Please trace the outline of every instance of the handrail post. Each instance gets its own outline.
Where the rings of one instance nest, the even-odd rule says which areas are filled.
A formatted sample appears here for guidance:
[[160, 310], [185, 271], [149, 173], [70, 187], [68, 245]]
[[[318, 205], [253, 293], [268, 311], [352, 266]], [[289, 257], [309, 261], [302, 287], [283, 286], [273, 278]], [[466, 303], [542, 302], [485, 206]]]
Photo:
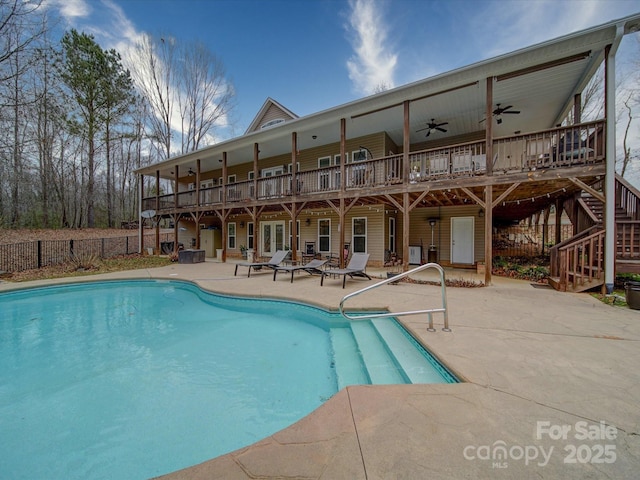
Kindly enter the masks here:
[[[339, 307], [340, 314], [348, 320], [355, 320], [402, 316], [423, 313], [428, 313], [428, 331], [434, 331], [432, 314], [438, 312], [443, 312], [444, 318], [444, 327], [441, 329], [446, 332], [451, 332], [448, 322], [448, 312], [446, 294], [446, 285], [443, 267], [436, 263], [428, 263], [399, 274], [395, 276], [381, 281], [344, 296], [340, 302]], [[344, 312], [344, 303], [350, 298], [361, 294], [386, 284], [395, 282], [416, 272], [423, 270], [429, 268], [434, 268], [438, 270], [440, 274], [442, 304], [442, 308], [438, 308], [400, 312], [395, 312], [368, 314], [359, 314], [356, 316], [351, 316]]]

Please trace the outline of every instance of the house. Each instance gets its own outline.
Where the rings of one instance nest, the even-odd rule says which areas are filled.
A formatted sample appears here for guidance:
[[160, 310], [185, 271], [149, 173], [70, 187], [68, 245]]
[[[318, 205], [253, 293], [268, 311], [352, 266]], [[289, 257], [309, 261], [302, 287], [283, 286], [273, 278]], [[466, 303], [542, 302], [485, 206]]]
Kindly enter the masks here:
[[[223, 258], [239, 256], [244, 245], [261, 256], [271, 256], [277, 249], [290, 248], [296, 261], [309, 249], [326, 256], [343, 251], [370, 253], [370, 263], [381, 265], [393, 254], [402, 259], [404, 268], [429, 260], [445, 265], [470, 266], [492, 260], [492, 227], [495, 223], [518, 221], [553, 205], [558, 212], [566, 211], [580, 236], [556, 248], [554, 285], [561, 289], [577, 290], [604, 284], [611, 290], [618, 256], [633, 260], [640, 255], [638, 192], [615, 177], [615, 54], [623, 36], [640, 28], [639, 14], [503, 55], [300, 118], [273, 99], [268, 99], [244, 135], [137, 170], [141, 178], [141, 213], [172, 219], [179, 242], [199, 249], [205, 230], [221, 232], [217, 249]], [[606, 118], [582, 122], [580, 94], [600, 67], [605, 71]], [[621, 206], [615, 193], [624, 188], [627, 215], [617, 223], [615, 206]], [[588, 195], [603, 208], [599, 218], [588, 210], [582, 196]], [[161, 182], [169, 182], [174, 192], [162, 195]], [[491, 269], [485, 269], [485, 282], [491, 283]], [[625, 235], [616, 241], [616, 231]]]

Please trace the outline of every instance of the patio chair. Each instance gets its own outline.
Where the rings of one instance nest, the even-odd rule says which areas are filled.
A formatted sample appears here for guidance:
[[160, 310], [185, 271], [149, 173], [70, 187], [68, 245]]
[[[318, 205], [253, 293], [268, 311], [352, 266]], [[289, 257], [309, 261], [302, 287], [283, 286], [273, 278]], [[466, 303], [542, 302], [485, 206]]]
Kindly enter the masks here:
[[250, 277], [251, 269], [260, 270], [264, 267], [273, 269], [281, 264], [289, 254], [291, 252], [288, 250], [277, 250], [268, 262], [247, 262], [237, 263], [235, 267], [234, 276], [237, 276], [238, 266], [244, 266], [248, 267], [248, 277]]
[[328, 260], [314, 259], [303, 265], [289, 266], [279, 266], [273, 267], [274, 272], [273, 279], [275, 281], [278, 272], [291, 272], [291, 283], [293, 283], [294, 273], [300, 271], [305, 271], [311, 275], [316, 274], [322, 274], [323, 270], [321, 268], [326, 264]]
[[352, 278], [355, 277], [363, 277], [371, 280], [371, 277], [364, 271], [368, 262], [369, 254], [367, 253], [354, 253], [346, 268], [342, 269], [331, 269], [323, 270], [321, 275], [321, 287], [323, 284], [323, 280], [326, 275], [343, 275], [343, 283], [342, 288], [345, 289], [346, 277], [348, 276]]

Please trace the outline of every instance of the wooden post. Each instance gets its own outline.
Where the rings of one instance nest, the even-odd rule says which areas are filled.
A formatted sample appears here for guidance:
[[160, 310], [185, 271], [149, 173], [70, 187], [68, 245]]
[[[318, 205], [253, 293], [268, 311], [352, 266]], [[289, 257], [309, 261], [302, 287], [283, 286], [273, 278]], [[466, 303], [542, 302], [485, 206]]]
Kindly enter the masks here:
[[493, 205], [493, 190], [492, 185], [487, 185], [485, 188], [485, 226], [484, 224], [485, 233], [485, 286], [491, 285], [492, 277], [492, 227]]
[[403, 250], [403, 271], [409, 271], [409, 244], [410, 222], [410, 200], [408, 192], [404, 192], [403, 195]]
[[341, 182], [340, 189], [341, 193], [344, 193], [346, 189], [346, 177], [345, 179], [346, 166], [346, 119], [341, 117], [340, 122], [340, 178]]
[[555, 235], [555, 244], [559, 244], [562, 240], [561, 223], [561, 218], [563, 211], [563, 203], [564, 203], [562, 199], [556, 199], [555, 218], [555, 226], [556, 230]]
[[[258, 160], [260, 151], [259, 150], [259, 144], [254, 142], [253, 170], [254, 197], [254, 201], [258, 196]], [[254, 227], [255, 230], [255, 224]]]
[[[155, 207], [156, 215], [158, 214], [160, 206], [159, 200], [160, 184], [160, 171], [156, 169], [156, 190]], [[158, 256], [161, 252], [160, 251], [160, 228], [159, 221], [156, 221], [155, 232], [155, 251]], [[143, 233], [142, 242], [144, 239], [144, 235]], [[144, 219], [142, 218], [141, 223], [142, 224]], [[143, 246], [141, 243], [141, 249]]]
[[[408, 185], [410, 174], [410, 166], [409, 162], [410, 144], [410, 104], [408, 100], [403, 103], [404, 109], [403, 139], [403, 182]], [[403, 257], [407, 259], [406, 262], [402, 262], [408, 267], [408, 249], [407, 254], [403, 254]], [[408, 208], [408, 202], [405, 206]], [[407, 211], [404, 215], [408, 215]], [[408, 245], [408, 239], [407, 241], [407, 247]]]
[[[488, 77], [486, 81], [486, 97], [485, 122], [485, 140], [486, 146], [485, 150], [486, 162], [486, 172], [489, 176], [493, 174], [493, 135], [492, 131], [493, 125], [493, 77]], [[488, 264], [486, 270], [490, 270]]]
[[290, 247], [292, 252], [291, 255], [291, 260], [296, 263], [297, 260], [297, 238], [298, 234], [297, 227], [297, 206], [296, 202], [297, 190], [297, 170], [296, 166], [297, 160], [297, 151], [298, 147], [297, 142], [297, 132], [292, 132], [291, 147], [292, 152], [291, 154], [292, 160], [291, 183], [291, 192], [293, 200], [291, 203], [291, 243]]
[[[177, 209], [179, 206], [179, 199], [178, 195], [179, 183], [179, 167], [177, 164], [175, 167], [174, 198], [174, 209]], [[180, 217], [179, 214], [174, 214], [174, 252], [178, 252], [178, 246], [179, 240], [178, 242], [179, 227], [178, 222]]]
[[[201, 163], [200, 159], [197, 159], [196, 164], [196, 208], [199, 208], [201, 203], [200, 198], [200, 177]], [[195, 248], [200, 250], [201, 238], [201, 233], [200, 229], [199, 220], [201, 217], [200, 213], [197, 216], [198, 220], [196, 223], [196, 243]]]

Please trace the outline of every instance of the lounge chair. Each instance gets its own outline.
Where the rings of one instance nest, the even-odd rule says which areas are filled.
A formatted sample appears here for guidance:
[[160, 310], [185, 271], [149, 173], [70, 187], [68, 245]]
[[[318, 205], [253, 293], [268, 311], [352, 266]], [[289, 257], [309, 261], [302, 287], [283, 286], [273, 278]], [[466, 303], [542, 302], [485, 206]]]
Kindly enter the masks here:
[[248, 277], [250, 277], [251, 269], [258, 270], [262, 269], [264, 267], [268, 268], [272, 268], [279, 266], [285, 259], [289, 254], [291, 252], [287, 250], [277, 250], [268, 262], [244, 262], [236, 264], [235, 269], [234, 276], [237, 276], [238, 266], [244, 266], [248, 267]]
[[305, 271], [311, 275], [316, 274], [322, 274], [323, 270], [320, 268], [323, 266], [329, 261], [327, 260], [314, 259], [303, 265], [291, 266], [278, 266], [273, 268], [274, 272], [273, 279], [275, 281], [278, 272], [291, 272], [291, 283], [293, 283], [294, 273], [298, 271]]
[[371, 281], [371, 277], [364, 272], [370, 254], [364, 253], [353, 253], [350, 261], [346, 268], [342, 269], [331, 269], [323, 270], [321, 275], [321, 287], [323, 284], [323, 280], [326, 275], [343, 275], [343, 283], [342, 288], [345, 288], [346, 278], [347, 276], [354, 277], [365, 277]]

